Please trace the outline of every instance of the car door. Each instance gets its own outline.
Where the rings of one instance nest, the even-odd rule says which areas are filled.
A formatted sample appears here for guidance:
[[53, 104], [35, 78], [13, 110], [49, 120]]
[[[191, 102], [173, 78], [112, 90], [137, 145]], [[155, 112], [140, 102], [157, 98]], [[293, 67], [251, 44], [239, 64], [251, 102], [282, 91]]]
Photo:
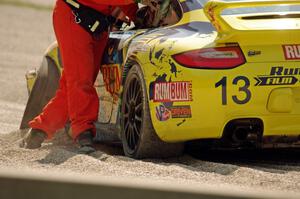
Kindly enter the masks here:
[[101, 71], [98, 75], [95, 86], [99, 97], [99, 103], [100, 105], [98, 117], [98, 121], [101, 123], [108, 123], [115, 124], [117, 120], [118, 108], [122, 85], [121, 79], [124, 67], [124, 58], [126, 55], [127, 50], [128, 40], [132, 39], [136, 32], [137, 31], [114, 31], [110, 33], [108, 42], [105, 50], [103, 56], [100, 71]]

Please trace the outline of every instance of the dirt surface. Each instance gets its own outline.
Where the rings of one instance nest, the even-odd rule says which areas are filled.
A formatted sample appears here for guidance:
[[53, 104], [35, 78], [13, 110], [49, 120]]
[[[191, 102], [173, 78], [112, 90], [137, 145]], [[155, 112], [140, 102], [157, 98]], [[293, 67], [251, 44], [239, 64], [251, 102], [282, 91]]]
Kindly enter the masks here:
[[49, 6], [53, 6], [55, 2], [55, 0], [20, 0], [18, 1], [26, 2], [27, 4], [27, 2], [36, 4], [41, 5]]
[[30, 150], [19, 148], [18, 144], [21, 132], [17, 131], [27, 99], [27, 94], [24, 75], [27, 70], [36, 67], [40, 64], [43, 53], [47, 47], [54, 39], [51, 22], [51, 11], [41, 11], [34, 9], [4, 5], [0, 4], [0, 84], [0, 168], [13, 168], [23, 170], [32, 170], [45, 173], [53, 172], [70, 173], [78, 173], [84, 175], [92, 175], [100, 178], [114, 176], [128, 178], [133, 177], [156, 180], [163, 183], [173, 182], [189, 184], [220, 186], [237, 188], [270, 190], [296, 192], [300, 193], [300, 152], [296, 150], [278, 151], [258, 151], [234, 153], [230, 152], [218, 152], [206, 154], [197, 153], [197, 159], [187, 154], [178, 158], [162, 160], [135, 160], [124, 157], [120, 148], [102, 145], [98, 145], [98, 150], [90, 156], [77, 154], [75, 145], [64, 133], [60, 133], [53, 141], [46, 143], [38, 150]]

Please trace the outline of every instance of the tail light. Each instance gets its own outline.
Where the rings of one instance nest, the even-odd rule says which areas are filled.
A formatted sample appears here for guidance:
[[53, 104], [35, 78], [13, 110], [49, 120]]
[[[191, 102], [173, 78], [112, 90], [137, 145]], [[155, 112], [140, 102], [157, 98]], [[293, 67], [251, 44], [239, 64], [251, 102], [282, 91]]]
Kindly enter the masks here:
[[175, 61], [183, 66], [191, 68], [212, 69], [229, 69], [234, 68], [245, 63], [245, 59], [240, 47], [236, 46], [232, 47], [223, 47], [209, 48], [199, 49], [178, 54], [172, 56]]

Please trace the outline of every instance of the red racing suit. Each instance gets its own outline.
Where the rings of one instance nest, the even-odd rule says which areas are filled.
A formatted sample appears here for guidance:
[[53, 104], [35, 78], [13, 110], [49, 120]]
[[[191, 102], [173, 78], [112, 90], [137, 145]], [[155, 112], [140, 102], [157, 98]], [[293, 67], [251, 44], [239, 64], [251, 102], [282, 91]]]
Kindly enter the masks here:
[[[47, 133], [48, 139], [53, 137], [57, 130], [63, 128], [68, 120], [71, 122], [72, 134], [74, 140], [83, 132], [90, 129], [95, 134], [94, 122], [98, 120], [99, 102], [98, 96], [94, 87], [94, 83], [98, 73], [102, 57], [108, 38], [108, 33], [104, 32], [98, 37], [93, 36], [87, 32], [74, 21], [74, 16], [70, 8], [63, 0], [57, 0], [53, 15], [53, 19], [54, 29], [61, 54], [63, 66], [63, 70], [58, 90], [55, 95], [44, 108], [41, 114], [29, 122], [30, 128], [40, 129]], [[124, 13], [132, 20], [134, 20], [137, 7], [133, 0], [77, 0], [81, 3], [95, 9], [105, 15], [110, 15], [115, 6], [119, 6]]]

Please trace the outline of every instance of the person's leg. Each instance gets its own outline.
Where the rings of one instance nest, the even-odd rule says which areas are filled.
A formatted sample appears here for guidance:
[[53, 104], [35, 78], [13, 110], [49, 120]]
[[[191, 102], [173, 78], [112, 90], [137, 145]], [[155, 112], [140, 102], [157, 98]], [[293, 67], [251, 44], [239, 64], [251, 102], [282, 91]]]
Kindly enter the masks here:
[[94, 82], [99, 69], [101, 57], [107, 42], [107, 34], [104, 34], [97, 39], [93, 37], [74, 21], [74, 17], [69, 7], [62, 1], [58, 1], [57, 6], [63, 7], [63, 12], [55, 12], [54, 17], [55, 31], [62, 54], [67, 90], [68, 110], [71, 123], [72, 132], [72, 136], [75, 140], [82, 132], [89, 131], [95, 133], [94, 121], [97, 121], [98, 116], [99, 102], [98, 96], [94, 87]]
[[[63, 70], [62, 75], [60, 81], [60, 85], [54, 97], [50, 101], [44, 108], [41, 114], [29, 122], [29, 126], [34, 130], [41, 130], [46, 133], [48, 138], [52, 138], [54, 134], [58, 129], [63, 128], [69, 117], [68, 111], [67, 90], [67, 84], [65, 76], [65, 70]], [[61, 28], [70, 23], [71, 17], [70, 9], [65, 6], [63, 0], [57, 0], [56, 5], [53, 12], [53, 23], [54, 29], [58, 43], [61, 53], [62, 58], [63, 66], [66, 64], [64, 60], [66, 54], [63, 49], [64, 43], [63, 41], [69, 36], [61, 33]], [[28, 141], [31, 139], [27, 139]]]
[[44, 108], [41, 114], [34, 118], [33, 120], [29, 122], [30, 130], [25, 137], [20, 143], [20, 147], [24, 147], [30, 149], [35, 149], [40, 147], [44, 140], [48, 138], [52, 138], [54, 134], [58, 129], [63, 128], [68, 118], [67, 100], [66, 91], [66, 85], [64, 73], [63, 73], [60, 80], [60, 85], [54, 97], [50, 101]]
[[[47, 133], [48, 137], [52, 137], [56, 130], [63, 127], [69, 118], [71, 121], [72, 135], [74, 139], [78, 138], [82, 141], [78, 144], [91, 142], [90, 136], [82, 135], [90, 132], [95, 133], [94, 122], [98, 119], [99, 100], [94, 86], [94, 82], [97, 76], [99, 70], [100, 62], [103, 52], [107, 42], [107, 33], [103, 33], [100, 38], [95, 38], [83, 30], [79, 25], [74, 23], [74, 17], [69, 7], [62, 0], [57, 0], [53, 15], [53, 20], [55, 32], [62, 57], [62, 60], [64, 68], [60, 84], [60, 88], [57, 92], [55, 96], [44, 109], [42, 113], [32, 121], [29, 123], [33, 130], [41, 130]], [[37, 135], [35, 140], [40, 140]]]
[[68, 119], [67, 98], [65, 76], [63, 71], [60, 81], [59, 89], [57, 91], [55, 95], [44, 108], [41, 114], [39, 115], [31, 121], [29, 122], [29, 126], [34, 129], [39, 129], [43, 131], [47, 134], [47, 136], [49, 139], [53, 137], [54, 133], [59, 129], [63, 128], [66, 123]]
[[[82, 132], [86, 130], [92, 130], [93, 134], [95, 134], [94, 122], [96, 122], [98, 118], [99, 106], [99, 100], [94, 84], [98, 74], [100, 67], [102, 55], [107, 42], [107, 33], [103, 33], [101, 37], [97, 39], [93, 38], [92, 43], [89, 43], [86, 47], [78, 47], [78, 52], [77, 58], [81, 60], [76, 61], [77, 66], [76, 67], [78, 71], [79, 75], [76, 77], [76, 75], [70, 77], [68, 89], [70, 92], [68, 96], [70, 117], [72, 122], [72, 126], [73, 138], [75, 138]], [[74, 79], [73, 78], [77, 78], [77, 81]]]

